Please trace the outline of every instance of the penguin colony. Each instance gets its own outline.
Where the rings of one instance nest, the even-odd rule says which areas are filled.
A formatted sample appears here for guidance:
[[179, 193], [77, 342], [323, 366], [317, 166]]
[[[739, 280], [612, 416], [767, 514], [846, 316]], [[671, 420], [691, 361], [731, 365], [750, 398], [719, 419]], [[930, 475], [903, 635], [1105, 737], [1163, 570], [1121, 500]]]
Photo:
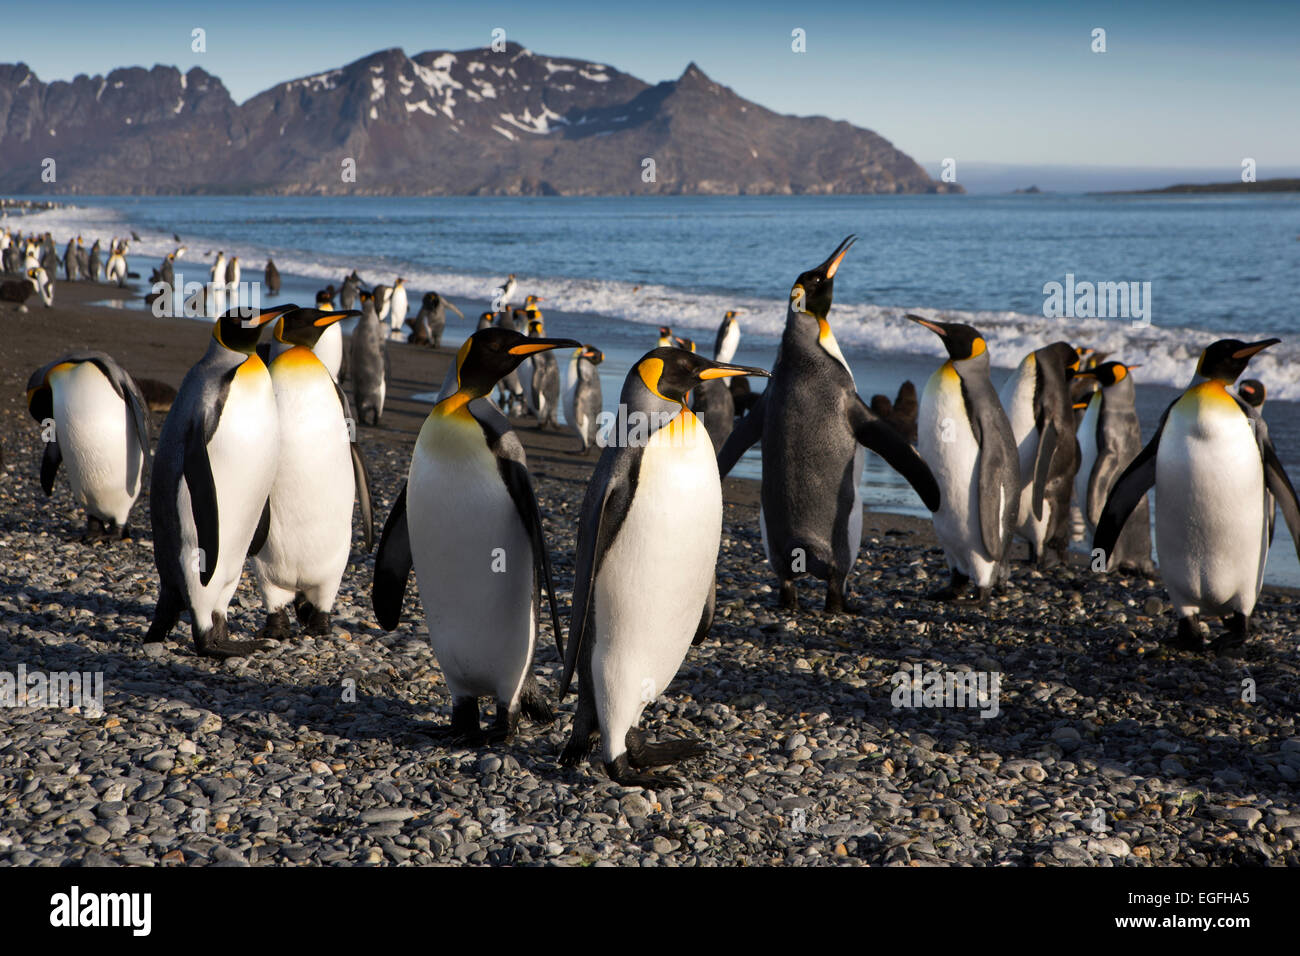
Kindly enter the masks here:
[[[999, 392], [993, 387], [988, 343], [977, 328], [918, 315], [906, 317], [941, 340], [948, 357], [923, 386], [863, 402], [830, 324], [835, 278], [853, 244], [852, 235], [790, 287], [781, 348], [771, 371], [732, 364], [740, 340], [739, 312], [726, 312], [709, 359], [668, 327], [625, 376], [613, 431], [627, 441], [598, 441], [601, 350], [571, 339], [548, 337], [536, 295], [515, 309], [516, 276], [510, 275], [463, 344], [415, 443], [406, 480], [384, 524], [374, 561], [372, 601], [381, 628], [398, 628], [412, 572], [433, 648], [453, 699], [449, 737], [468, 743], [508, 742], [523, 719], [549, 724], [554, 710], [533, 671], [541, 627], [548, 620], [563, 666], [558, 702], [577, 678], [577, 704], [562, 764], [580, 764], [596, 751], [608, 777], [626, 786], [673, 787], [677, 778], [652, 772], [706, 752], [697, 740], [649, 741], [637, 723], [712, 626], [722, 513], [721, 481], [750, 446], [762, 443], [760, 533], [783, 607], [798, 608], [798, 578], [825, 581], [825, 611], [851, 611], [848, 584], [861, 544], [863, 451], [869, 448], [906, 479], [929, 510], [952, 578], [929, 599], [981, 605], [1010, 578], [1013, 539], [1025, 540], [1030, 562], [1046, 568], [1065, 559], [1074, 524], [1085, 529], [1094, 569], [1152, 573], [1147, 492], [1155, 488], [1154, 524], [1161, 574], [1178, 616], [1175, 649], [1204, 650], [1206, 615], [1226, 622], [1212, 650], [1231, 654], [1247, 641], [1278, 509], [1300, 554], [1300, 504], [1261, 416], [1266, 387], [1252, 378], [1232, 390], [1253, 356], [1280, 341], [1221, 340], [1204, 348], [1190, 384], [1165, 411], [1154, 436], [1143, 447], [1134, 402], [1134, 365], [1059, 341], [1026, 355]], [[128, 516], [150, 471], [154, 551], [161, 587], [147, 641], [161, 641], [187, 611], [197, 652], [218, 658], [250, 653], [293, 633], [290, 612], [308, 633], [324, 634], [353, 543], [352, 505], [359, 500], [364, 550], [373, 546], [369, 474], [354, 437], [353, 406], [364, 425], [379, 422], [386, 392], [387, 341], [408, 317], [404, 280], [367, 290], [355, 272], [318, 294], [315, 308], [232, 309], [214, 321], [209, 349], [183, 380], [151, 453], [148, 404], [131, 376], [101, 352], [71, 353], [36, 370], [27, 386], [28, 409], [43, 429], [42, 487], [48, 496], [62, 464], [91, 536], [129, 533]], [[560, 407], [584, 454], [599, 453], [581, 508], [567, 627], [562, 624], [542, 511], [509, 413], [529, 410], [540, 427], [556, 427]], [[225, 612], [250, 556], [268, 617], [256, 640], [234, 638]], [[438, 347], [451, 303], [432, 291], [423, 297], [409, 342]], [[53, 240], [4, 236], [5, 265], [50, 274], [41, 257]], [[340, 386], [341, 318], [360, 316], [348, 355], [353, 404]], [[66, 277], [97, 275], [97, 243], [82, 266], [79, 239], [63, 253]], [[218, 253], [211, 276], [237, 284], [239, 260]], [[113, 240], [108, 277], [124, 272], [125, 243]], [[769, 379], [759, 394], [742, 385], [749, 376]], [[484, 698], [495, 708], [485, 731], [479, 707]]]

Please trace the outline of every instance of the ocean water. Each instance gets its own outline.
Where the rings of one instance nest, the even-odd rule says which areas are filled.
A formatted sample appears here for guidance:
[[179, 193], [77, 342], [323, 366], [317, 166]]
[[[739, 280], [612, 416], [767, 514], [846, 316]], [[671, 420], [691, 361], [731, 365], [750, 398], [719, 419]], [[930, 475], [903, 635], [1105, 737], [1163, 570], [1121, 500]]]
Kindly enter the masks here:
[[[770, 368], [784, 321], [786, 294], [798, 273], [818, 264], [850, 232], [859, 237], [836, 277], [832, 325], [865, 399], [877, 391], [892, 396], [904, 378], [921, 386], [944, 356], [937, 337], [902, 318], [907, 310], [976, 325], [989, 341], [997, 385], [1028, 351], [1061, 338], [1140, 364], [1138, 396], [1145, 438], [1191, 374], [1203, 346], [1220, 337], [1284, 339], [1254, 360], [1247, 375], [1264, 380], [1270, 394], [1266, 414], [1283, 462], [1300, 478], [1300, 194], [1252, 196], [978, 196], [549, 198], [76, 197], [77, 206], [21, 217], [21, 229], [52, 230], [61, 247], [68, 234], [106, 237], [133, 229], [142, 237], [131, 248], [131, 268], [145, 277], [180, 235], [188, 250], [177, 266], [184, 279], [204, 281], [216, 248], [240, 255], [245, 281], [257, 280], [269, 255], [285, 277], [284, 297], [309, 302], [313, 292], [355, 268], [370, 285], [406, 276], [413, 316], [422, 292], [436, 288], [474, 320], [508, 272], [516, 273], [520, 292], [543, 296], [551, 335], [570, 335], [603, 348], [602, 383], [606, 405], [613, 406], [628, 367], [655, 342], [660, 324], [693, 338], [707, 354], [724, 310], [743, 309], [739, 362]], [[1073, 318], [1045, 316], [1048, 283], [1068, 284], [1134, 282], [1146, 311], [1142, 317]], [[918, 498], [883, 462], [870, 455], [863, 485], [866, 501], [876, 509], [925, 515]], [[1300, 586], [1300, 565], [1282, 525], [1270, 558], [1269, 582]], [[761, 462], [754, 450], [737, 466], [736, 474], [758, 476]], [[473, 329], [449, 314], [448, 343]]]

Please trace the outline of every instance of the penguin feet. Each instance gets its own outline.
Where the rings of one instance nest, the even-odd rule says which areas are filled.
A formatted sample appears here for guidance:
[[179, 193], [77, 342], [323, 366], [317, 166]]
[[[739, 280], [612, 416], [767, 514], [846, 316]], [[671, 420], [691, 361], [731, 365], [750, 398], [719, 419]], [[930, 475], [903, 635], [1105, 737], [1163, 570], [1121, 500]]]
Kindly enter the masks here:
[[951, 579], [949, 585], [926, 594], [926, 600], [960, 603], [964, 601], [969, 588], [970, 580], [968, 576], [954, 569], [951, 573]]
[[219, 617], [214, 620], [219, 623], [205, 633], [195, 632], [195, 644], [197, 653], [201, 656], [222, 660], [234, 657], [244, 657], [253, 652], [268, 649], [269, 643], [264, 640], [236, 640], [229, 637], [225, 620]]
[[268, 649], [269, 645], [266, 641], [256, 640], [239, 640], [231, 639], [215, 640], [200, 638], [196, 641], [196, 649], [200, 656], [222, 660], [234, 657], [245, 657], [254, 652]]
[[125, 524], [120, 527], [119, 539], [124, 541], [133, 539], [134, 535], [129, 525]]
[[699, 739], [683, 738], [655, 743], [650, 743], [643, 732], [630, 728], [625, 737], [626, 751], [625, 755], [631, 766], [640, 769], [667, 766], [688, 759], [705, 755], [709, 752], [709, 746]]
[[779, 607], [784, 610], [799, 610], [797, 588], [792, 580], [786, 580], [781, 582], [779, 593]]
[[522, 714], [531, 720], [540, 724], [551, 724], [554, 719], [554, 713], [549, 703], [540, 690], [534, 677], [530, 674], [526, 679], [521, 692], [520, 707]]
[[1227, 631], [1212, 643], [1212, 649], [1217, 656], [1238, 658], [1244, 656], [1244, 650], [1249, 632], [1249, 618], [1238, 611], [1225, 621]]
[[511, 710], [507, 702], [498, 701], [496, 717], [492, 726], [487, 732], [481, 735], [481, 743], [488, 745], [504, 744], [513, 739], [517, 729], [520, 713], [519, 709]]
[[653, 790], [685, 789], [685, 784], [675, 776], [664, 774], [652, 774], [640, 772], [634, 769], [630, 763], [628, 754], [624, 753], [614, 760], [604, 765], [607, 774], [612, 781], [624, 787], [637, 787]]
[[1176, 635], [1167, 641], [1167, 645], [1175, 650], [1198, 652], [1204, 649], [1204, 638], [1201, 632], [1199, 620], [1195, 616], [1179, 618]]
[[273, 640], [287, 640], [291, 637], [290, 621], [286, 608], [282, 608], [268, 614], [266, 622], [259, 633], [259, 638]]
[[824, 614], [857, 614], [860, 610], [857, 606], [846, 599], [842, 589], [828, 585], [824, 608]]
[[598, 736], [595, 732], [580, 733], [575, 729], [560, 756], [560, 764], [565, 767], [575, 766], [588, 758], [598, 740]]
[[94, 516], [87, 516], [87, 528], [82, 540], [87, 543], [93, 543], [105, 540], [110, 540], [115, 537], [116, 527], [116, 522], [106, 522]]
[[468, 697], [453, 700], [453, 707], [449, 733], [453, 742], [468, 745], [477, 745], [483, 742], [484, 736], [480, 727], [478, 702], [476, 698]]

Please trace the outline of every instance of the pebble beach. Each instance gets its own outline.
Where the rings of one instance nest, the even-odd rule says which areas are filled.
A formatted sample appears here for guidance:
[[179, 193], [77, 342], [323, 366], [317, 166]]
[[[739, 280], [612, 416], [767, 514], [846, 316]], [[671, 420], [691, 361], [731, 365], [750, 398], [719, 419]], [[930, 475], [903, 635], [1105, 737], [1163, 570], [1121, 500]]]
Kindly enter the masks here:
[[[382, 632], [369, 605], [373, 562], [357, 534], [329, 635], [278, 642], [268, 651], [220, 662], [197, 657], [184, 620], [166, 644], [143, 644], [157, 595], [146, 491], [132, 512], [132, 539], [90, 544], [63, 475], [48, 500], [39, 488], [40, 434], [23, 401], [31, 370], [76, 347], [103, 348], [133, 374], [176, 385], [206, 346], [207, 325], [93, 304], [131, 293], [85, 283], [59, 283], [55, 308], [0, 309], [0, 446], [0, 670], [102, 672], [104, 710], [0, 707], [0, 866], [160, 866], [537, 864], [584, 866], [854, 865], [1183, 866], [1300, 865], [1300, 656], [1296, 592], [1268, 587], [1260, 598], [1250, 644], [1237, 659], [1168, 650], [1175, 623], [1159, 579], [1095, 574], [1080, 563], [1040, 572], [1021, 562], [987, 608], [954, 607], [925, 599], [947, 574], [928, 521], [869, 512], [852, 587], [854, 614], [824, 615], [821, 582], [803, 581], [800, 611], [780, 611], [758, 531], [756, 483], [727, 479], [715, 625], [641, 723], [650, 737], [702, 737], [711, 753], [674, 768], [684, 787], [654, 792], [612, 784], [597, 764], [560, 768], [576, 697], [563, 701], [550, 727], [524, 721], [508, 746], [452, 748], [430, 732], [448, 723], [450, 703], [412, 586], [398, 630]], [[438, 388], [453, 352], [391, 343], [390, 403], [379, 426], [359, 431], [374, 483], [376, 522], [382, 523], [404, 479], [415, 434], [430, 406], [409, 397]], [[542, 432], [527, 418], [519, 422], [552, 553], [563, 621], [571, 595], [577, 515], [595, 458], [577, 455], [574, 435]], [[929, 706], [921, 692], [899, 693], [900, 677], [968, 673], [996, 678], [996, 706]], [[265, 617], [248, 573], [231, 607], [231, 634], [251, 637]], [[553, 699], [562, 667], [545, 617], [539, 642], [539, 681]], [[547, 313], [548, 333], [564, 335], [563, 313]]]

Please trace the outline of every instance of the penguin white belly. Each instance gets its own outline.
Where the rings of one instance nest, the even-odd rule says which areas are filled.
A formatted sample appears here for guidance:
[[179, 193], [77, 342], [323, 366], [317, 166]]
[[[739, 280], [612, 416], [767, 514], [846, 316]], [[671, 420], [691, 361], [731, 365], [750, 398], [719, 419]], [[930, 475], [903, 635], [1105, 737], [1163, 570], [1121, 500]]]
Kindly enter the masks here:
[[342, 359], [343, 345], [342, 332], [338, 323], [333, 323], [325, 329], [312, 350], [329, 371], [331, 378], [337, 381]]
[[430, 641], [453, 697], [490, 696], [514, 706], [519, 699], [536, 637], [536, 610], [533, 603], [534, 565], [530, 539], [478, 423], [466, 414], [430, 417], [423, 427], [412, 458], [407, 489], [407, 517], [413, 564], [427, 621]]
[[408, 309], [407, 296], [404, 289], [395, 289], [390, 295], [391, 305], [390, 322], [393, 332], [399, 333], [405, 323]]
[[853, 476], [853, 501], [846, 527], [849, 562], [845, 572], [851, 575], [861, 546], [863, 518], [863, 501], [861, 492], [862, 476], [865, 464], [866, 450], [859, 444], [855, 450]]
[[177, 499], [181, 526], [181, 557], [191, 608], [205, 630], [210, 626], [212, 612], [224, 613], [238, 585], [249, 546], [258, 525], [275, 476], [280, 436], [273, 388], [264, 364], [254, 355], [242, 365], [232, 381], [216, 429], [206, 448], [216, 490], [219, 525], [218, 552], [213, 575], [205, 587], [199, 581], [200, 562], [211, 562], [211, 556], [199, 555], [188, 486], [182, 477]]
[[1268, 546], [1267, 520], [1264, 511], [1264, 474], [1251, 422], [1221, 386], [1207, 382], [1188, 391], [1170, 410], [1157, 452], [1156, 537], [1160, 569], [1176, 611], [1184, 616], [1196, 613], [1219, 615], [1238, 611], [1250, 615], [1261, 587]]
[[271, 369], [280, 427], [279, 457], [271, 493], [271, 522], [266, 546], [255, 560], [269, 611], [279, 610], [300, 591], [321, 610], [330, 611], [350, 553], [355, 487], [347, 429], [334, 385], [317, 359], [301, 346], [276, 361]]
[[1036, 427], [1034, 412], [1034, 392], [1036, 384], [1036, 359], [1031, 353], [1004, 386], [999, 397], [1008, 415], [1017, 449], [1020, 480], [1017, 501], [1017, 533], [1032, 543], [1040, 550], [1046, 539], [1051, 513], [1045, 501], [1042, 520], [1035, 519], [1032, 506], [1034, 464], [1040, 437]]
[[[567, 362], [563, 388], [563, 396], [562, 401], [565, 424], [575, 428], [581, 433], [581, 429], [578, 425], [576, 408], [579, 379], [578, 364], [579, 360], [576, 355]], [[582, 350], [574, 350], [578, 353]]]
[[1081, 421], [1078, 436], [1081, 455], [1080, 466], [1075, 476], [1074, 485], [1074, 493], [1075, 501], [1082, 512], [1086, 529], [1086, 540], [1090, 543], [1095, 533], [1095, 525], [1088, 514], [1088, 488], [1099, 454], [1097, 436], [1100, 420], [1102, 396], [1099, 391], [1093, 394]]
[[[970, 424], [957, 372], [946, 362], [929, 380], [923, 394], [918, 417], [918, 451], [933, 473], [941, 493], [941, 508], [933, 514], [935, 533], [946, 554], [949, 566], [973, 579], [979, 588], [991, 587], [997, 566], [984, 547], [980, 522], [979, 493], [979, 447]], [[1014, 506], [1014, 502], [1002, 502], [1002, 508]]]
[[683, 410], [670, 425], [657, 431], [645, 449], [635, 493], [621, 527], [601, 562], [594, 586], [594, 642], [592, 648], [593, 687], [605, 762], [611, 762], [624, 752], [626, 732], [637, 723], [644, 708], [664, 691], [678, 671], [696, 633], [713, 579], [721, 533], [722, 499], [716, 461], [707, 432], [691, 412]]
[[57, 438], [75, 500], [95, 517], [124, 524], [142, 486], [144, 455], [136, 436], [130, 409], [97, 366], [90, 362], [83, 362], [53, 375], [53, 406]]
[[729, 323], [727, 330], [724, 334], [721, 344], [717, 351], [714, 360], [721, 363], [731, 363], [738, 346], [740, 335], [738, 323]]

